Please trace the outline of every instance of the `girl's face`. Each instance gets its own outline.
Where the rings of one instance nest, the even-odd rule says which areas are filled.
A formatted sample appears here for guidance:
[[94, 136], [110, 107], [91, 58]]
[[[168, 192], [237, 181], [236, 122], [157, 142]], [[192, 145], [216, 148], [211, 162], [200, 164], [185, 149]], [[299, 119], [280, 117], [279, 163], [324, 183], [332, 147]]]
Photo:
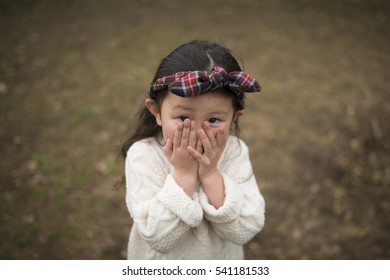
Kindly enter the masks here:
[[156, 118], [157, 124], [161, 126], [165, 142], [169, 137], [173, 142], [176, 129], [179, 123], [181, 123], [187, 118], [196, 122], [196, 131], [199, 132], [205, 122], [208, 122], [215, 134], [219, 128], [223, 128], [224, 134], [229, 135], [231, 125], [234, 117], [237, 117], [243, 113], [240, 111], [235, 113], [232, 104], [232, 98], [219, 94], [207, 93], [194, 97], [183, 98], [169, 92], [168, 91], [162, 103], [160, 110], [151, 104], [154, 102], [149, 99], [146, 101], [146, 105], [151, 112]]

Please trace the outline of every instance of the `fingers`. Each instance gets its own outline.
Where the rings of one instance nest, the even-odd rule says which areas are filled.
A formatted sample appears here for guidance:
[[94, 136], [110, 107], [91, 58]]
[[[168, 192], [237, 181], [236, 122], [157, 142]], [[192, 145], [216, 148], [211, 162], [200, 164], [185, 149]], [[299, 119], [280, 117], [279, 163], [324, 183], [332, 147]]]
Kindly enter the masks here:
[[211, 151], [211, 146], [210, 142], [206, 133], [202, 128], [199, 132], [199, 142], [201, 142], [204, 154], [205, 153], [209, 153], [207, 152]]
[[182, 147], [180, 148], [185, 148], [188, 146], [194, 147], [195, 148], [197, 143], [196, 126], [195, 121], [191, 121], [190, 119], [185, 119], [184, 122], [178, 125], [175, 135], [175, 141], [174, 146], [175, 148]]
[[187, 151], [196, 159], [200, 162], [202, 160], [203, 154], [203, 146], [201, 142], [202, 141], [197, 141], [196, 146], [196, 148], [189, 146], [187, 147]]
[[172, 155], [173, 151], [172, 149], [173, 145], [172, 141], [168, 138], [166, 141], [166, 142], [163, 149], [165, 154], [169, 159]]
[[209, 122], [207, 121], [203, 123], [204, 131], [206, 134], [209, 140], [212, 147], [215, 147], [216, 145], [216, 138], [215, 140], [216, 135], [215, 135], [213, 130], [210, 126]]
[[196, 150], [201, 154], [203, 154], [204, 151], [202, 143], [200, 139], [197, 141]]
[[216, 141], [214, 133], [210, 126], [211, 125], [207, 122], [205, 122], [203, 123], [203, 127], [204, 129], [199, 130], [199, 137], [202, 143], [204, 150], [205, 153], [209, 153], [214, 149], [216, 148]]
[[194, 147], [189, 146], [188, 145], [187, 150], [197, 161], [198, 159], [198, 162], [201, 162], [203, 157], [203, 156], [198, 150], [193, 148]]
[[225, 129], [221, 128], [217, 131], [216, 140], [216, 142], [219, 147], [224, 147], [226, 143], [227, 139], [227, 137], [228, 136], [224, 135], [224, 130]]
[[191, 121], [190, 126], [190, 134], [189, 139], [188, 146], [190, 146], [194, 148], [196, 148], [197, 144], [197, 142], [196, 125], [195, 121]]
[[174, 137], [173, 146], [175, 148], [185, 148], [189, 146], [196, 148], [198, 140], [197, 137], [196, 129], [196, 125], [195, 121], [191, 121], [190, 119], [185, 119], [184, 122], [179, 124], [176, 129]]
[[167, 141], [168, 148], [171, 144], [175, 150], [177, 148], [187, 149], [187, 147], [192, 147], [189, 151], [196, 152], [197, 159], [205, 153], [210, 155], [214, 152], [219, 150], [223, 150], [226, 144], [227, 137], [223, 128], [213, 128], [207, 121], [203, 123], [203, 129], [200, 129], [197, 134], [196, 127], [196, 122], [189, 119], [185, 119], [184, 122], [179, 124], [176, 130], [173, 143], [169, 140], [170, 142]]
[[208, 122], [204, 122], [203, 125], [204, 129], [199, 130], [199, 138], [201, 143], [202, 143], [204, 150], [205, 153], [209, 153], [214, 150], [223, 148], [221, 149], [223, 150], [226, 144], [227, 138], [227, 137], [223, 128], [219, 128], [216, 130], [211, 128], [210, 124]]
[[189, 119], [185, 119], [183, 123], [183, 127], [181, 141], [180, 145], [182, 148], [186, 148], [189, 144], [189, 141], [191, 129], [191, 121]]
[[181, 122], [177, 127], [176, 131], [175, 132], [174, 141], [173, 145], [175, 149], [176, 148], [180, 147], [181, 143], [182, 136], [183, 132], [183, 125]]

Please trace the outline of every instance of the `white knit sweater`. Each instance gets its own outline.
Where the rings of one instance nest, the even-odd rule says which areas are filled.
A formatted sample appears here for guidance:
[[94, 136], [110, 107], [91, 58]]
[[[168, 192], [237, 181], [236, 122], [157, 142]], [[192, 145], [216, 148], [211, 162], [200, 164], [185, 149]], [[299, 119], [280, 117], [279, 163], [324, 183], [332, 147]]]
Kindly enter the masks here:
[[243, 141], [230, 135], [225, 149], [218, 163], [218, 167], [223, 176], [225, 191], [225, 200], [223, 205], [217, 209], [210, 204], [206, 195], [201, 186], [197, 188], [193, 198], [190, 198], [176, 182], [172, 176], [173, 168], [164, 153], [161, 144], [153, 138], [148, 138], [137, 142], [131, 146], [127, 154], [125, 171], [126, 175], [126, 200], [127, 206], [133, 220], [128, 246], [128, 259], [244, 259], [243, 245], [256, 235], [262, 228], [264, 224], [264, 200], [259, 191], [252, 168], [247, 147]]

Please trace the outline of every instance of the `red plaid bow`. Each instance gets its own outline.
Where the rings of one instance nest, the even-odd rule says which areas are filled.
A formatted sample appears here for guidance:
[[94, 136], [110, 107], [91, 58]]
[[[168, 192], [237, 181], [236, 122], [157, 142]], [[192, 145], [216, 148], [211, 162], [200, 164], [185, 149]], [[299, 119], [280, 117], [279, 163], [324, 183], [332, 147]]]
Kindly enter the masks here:
[[237, 94], [241, 103], [244, 108], [244, 92], [256, 92], [262, 90], [258, 82], [247, 74], [241, 71], [235, 71], [228, 74], [223, 68], [216, 66], [211, 72], [205, 71], [193, 71], [179, 72], [175, 74], [163, 77], [156, 80], [150, 87], [148, 91], [149, 95], [153, 100], [161, 89], [169, 88], [172, 93], [182, 97], [191, 97], [199, 95], [204, 92], [213, 91], [224, 86], [228, 87], [232, 91]]

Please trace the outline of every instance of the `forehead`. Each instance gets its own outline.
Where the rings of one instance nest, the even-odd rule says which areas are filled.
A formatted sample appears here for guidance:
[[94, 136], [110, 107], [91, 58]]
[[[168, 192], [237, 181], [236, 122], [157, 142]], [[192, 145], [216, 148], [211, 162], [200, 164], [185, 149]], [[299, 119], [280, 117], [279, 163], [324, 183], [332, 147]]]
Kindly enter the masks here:
[[233, 110], [232, 99], [231, 97], [222, 95], [215, 92], [210, 92], [204, 93], [198, 96], [192, 97], [181, 97], [174, 94], [170, 92], [168, 92], [164, 99], [162, 104], [162, 108], [171, 109], [169, 110], [186, 109], [200, 111], [215, 109], [224, 110], [228, 112]]

